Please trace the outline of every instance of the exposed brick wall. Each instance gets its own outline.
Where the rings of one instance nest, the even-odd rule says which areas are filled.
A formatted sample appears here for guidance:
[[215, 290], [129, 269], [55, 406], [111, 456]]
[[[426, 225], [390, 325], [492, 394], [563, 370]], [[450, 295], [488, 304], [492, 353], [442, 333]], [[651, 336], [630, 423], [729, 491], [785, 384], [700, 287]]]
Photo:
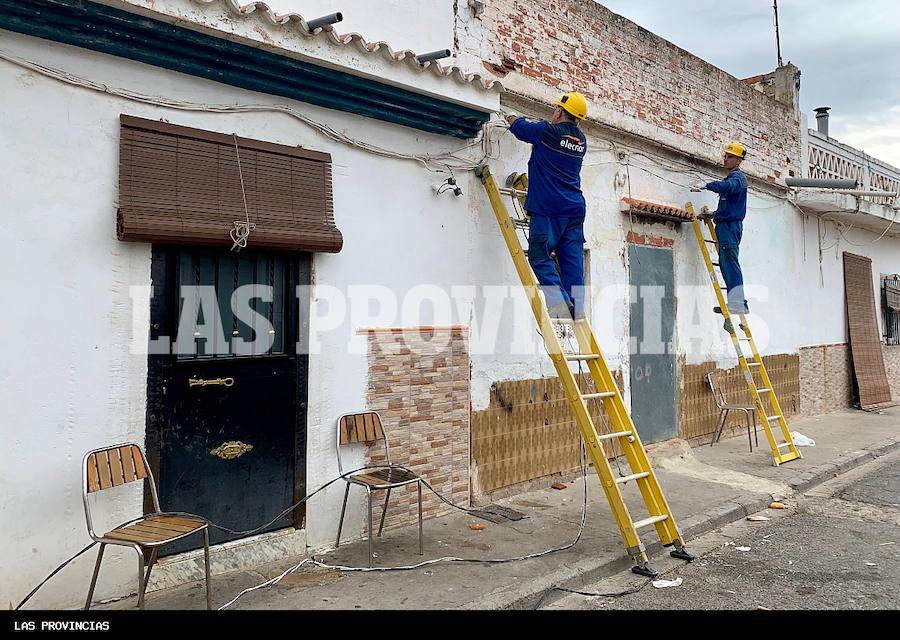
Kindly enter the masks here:
[[801, 145], [799, 123], [793, 110], [747, 84], [591, 0], [491, 0], [480, 18], [484, 38], [481, 51], [463, 51], [482, 58], [484, 68], [501, 78], [506, 88], [544, 102], [552, 92], [578, 90], [594, 104], [643, 122], [700, 143], [720, 147], [735, 138], [747, 146], [762, 178], [781, 182], [790, 175], [800, 175]]
[[674, 239], [648, 234], [638, 234], [632, 231], [628, 231], [626, 240], [630, 243], [644, 245], [659, 247], [670, 247], [674, 246]]
[[[469, 375], [468, 330], [464, 327], [425, 327], [412, 330], [389, 329], [368, 331], [368, 357], [369, 377], [367, 395], [367, 407], [380, 413], [390, 446], [392, 463], [403, 465], [417, 472], [439, 493], [452, 502], [464, 506], [469, 504]], [[418, 523], [417, 488], [413, 485], [392, 491], [384, 529]], [[431, 518], [449, 512], [453, 509], [423, 487], [423, 518]], [[367, 450], [366, 464], [381, 464], [385, 462], [383, 449], [373, 446]], [[372, 512], [377, 527], [381, 512], [379, 507]], [[378, 497], [383, 503], [383, 491]]]
[[803, 416], [811, 416], [832, 412], [852, 406], [852, 362], [848, 344], [831, 344], [800, 348], [800, 408]]

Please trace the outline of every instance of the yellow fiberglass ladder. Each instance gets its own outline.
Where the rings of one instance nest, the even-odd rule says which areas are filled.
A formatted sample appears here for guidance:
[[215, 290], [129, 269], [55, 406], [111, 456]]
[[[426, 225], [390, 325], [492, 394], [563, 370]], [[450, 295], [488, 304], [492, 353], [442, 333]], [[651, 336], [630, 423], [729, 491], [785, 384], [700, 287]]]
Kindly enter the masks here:
[[[711, 259], [707, 244], [714, 245], [718, 257], [719, 249], [714, 225], [709, 214], [705, 213], [702, 217], [710, 233], [711, 240], [704, 236], [699, 218], [695, 214], [692, 204], [688, 202], [684, 207], [692, 216], [695, 234], [724, 319], [724, 327], [731, 337], [742, 371], [774, 456], [774, 466], [802, 457], [793, 440], [769, 377], [750, 330], [746, 315], [740, 313], [738, 326], [743, 332], [743, 337], [737, 334], [727, 307], [727, 301], [723, 293], [727, 287], [720, 281], [715, 269], [721, 265]], [[784, 442], [777, 442], [771, 426], [772, 421], [778, 423]], [[773, 416], [768, 414], [762, 402], [763, 394], [767, 394]], [[749, 344], [751, 353], [749, 358], [745, 355], [742, 343]], [[761, 384], [757, 385], [753, 375], [754, 370], [760, 375]]]
[[[499, 188], [486, 164], [474, 169], [486, 190], [507, 246], [527, 295], [549, 354], [556, 368], [566, 396], [627, 548], [634, 562], [632, 572], [651, 577], [658, 574], [648, 564], [646, 549], [638, 534], [639, 529], [654, 526], [663, 545], [676, 547], [669, 553], [673, 557], [689, 561], [694, 557], [688, 553], [640, 439], [587, 319], [552, 320], [539, 291], [539, 285], [517, 235], [517, 230], [527, 226], [527, 220], [511, 218], [501, 196], [501, 192], [511, 196], [524, 212], [524, 199], [527, 192], [527, 176], [513, 173], [507, 183], [508, 188]], [[636, 481], [649, 515], [638, 521], [633, 521], [619, 488], [632, 480]], [[602, 445], [608, 440], [618, 441], [630, 466], [631, 474], [615, 477]], [[596, 393], [582, 393], [571, 367], [571, 363], [586, 364], [596, 387]], [[588, 411], [588, 402], [602, 401], [612, 429], [601, 434]], [[577, 340], [579, 353], [566, 353], [555, 330], [561, 324], [570, 325]]]

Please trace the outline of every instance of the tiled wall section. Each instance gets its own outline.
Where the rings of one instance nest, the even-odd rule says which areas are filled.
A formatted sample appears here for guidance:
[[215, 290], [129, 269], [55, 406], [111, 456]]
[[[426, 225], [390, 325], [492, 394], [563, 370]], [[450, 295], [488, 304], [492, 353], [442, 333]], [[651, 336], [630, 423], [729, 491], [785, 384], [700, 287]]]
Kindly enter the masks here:
[[883, 345], [884, 360], [889, 386], [890, 384], [892, 399], [895, 401], [900, 401], [900, 345]]
[[[381, 415], [391, 449], [392, 462], [406, 466], [418, 473], [439, 493], [456, 504], [467, 507], [469, 503], [469, 419], [470, 414], [468, 332], [466, 327], [423, 327], [410, 329], [368, 330], [368, 358], [369, 374], [367, 406]], [[417, 490], [413, 485], [392, 491], [384, 529], [417, 523]], [[453, 509], [423, 487], [423, 518], [431, 518], [447, 513]], [[384, 463], [383, 451], [378, 446], [367, 451], [367, 465]], [[375, 511], [376, 527], [380, 508]]]
[[[489, 492], [557, 474], [572, 472], [580, 468], [580, 434], [559, 379], [558, 377], [496, 382], [492, 387], [491, 400], [488, 409], [472, 412], [472, 439], [473, 493], [476, 500], [482, 497], [482, 492]], [[601, 401], [594, 400], [587, 405], [600, 434], [610, 432], [610, 425]], [[612, 440], [603, 443], [605, 453], [609, 456], [621, 453]], [[588, 374], [580, 383], [583, 392], [596, 391]], [[620, 371], [614, 371], [613, 377], [621, 393], [622, 379]]]
[[845, 343], [804, 347], [800, 349], [800, 407], [802, 416], [810, 416], [837, 411], [852, 406], [852, 362], [849, 346]]

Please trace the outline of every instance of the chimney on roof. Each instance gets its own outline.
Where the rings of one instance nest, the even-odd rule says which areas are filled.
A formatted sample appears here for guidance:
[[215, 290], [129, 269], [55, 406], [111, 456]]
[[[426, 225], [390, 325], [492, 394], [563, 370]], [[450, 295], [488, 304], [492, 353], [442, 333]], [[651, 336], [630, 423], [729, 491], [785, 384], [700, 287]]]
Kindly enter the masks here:
[[828, 137], [829, 133], [828, 120], [829, 117], [828, 112], [831, 107], [821, 107], [813, 109], [816, 113], [817, 128], [818, 132]]

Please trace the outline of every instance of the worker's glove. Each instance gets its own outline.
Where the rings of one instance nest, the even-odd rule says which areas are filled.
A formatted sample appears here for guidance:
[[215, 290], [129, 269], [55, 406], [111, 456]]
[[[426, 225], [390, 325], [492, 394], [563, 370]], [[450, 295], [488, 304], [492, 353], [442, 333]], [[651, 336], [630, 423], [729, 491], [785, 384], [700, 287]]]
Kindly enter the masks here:
[[706, 182], [701, 180], [697, 180], [692, 182], [689, 189], [693, 192], [698, 192], [702, 191], [706, 189]]
[[505, 113], [504, 114], [504, 119], [506, 120], [507, 124], [511, 126], [514, 120], [522, 116], [515, 112], [510, 111]]

